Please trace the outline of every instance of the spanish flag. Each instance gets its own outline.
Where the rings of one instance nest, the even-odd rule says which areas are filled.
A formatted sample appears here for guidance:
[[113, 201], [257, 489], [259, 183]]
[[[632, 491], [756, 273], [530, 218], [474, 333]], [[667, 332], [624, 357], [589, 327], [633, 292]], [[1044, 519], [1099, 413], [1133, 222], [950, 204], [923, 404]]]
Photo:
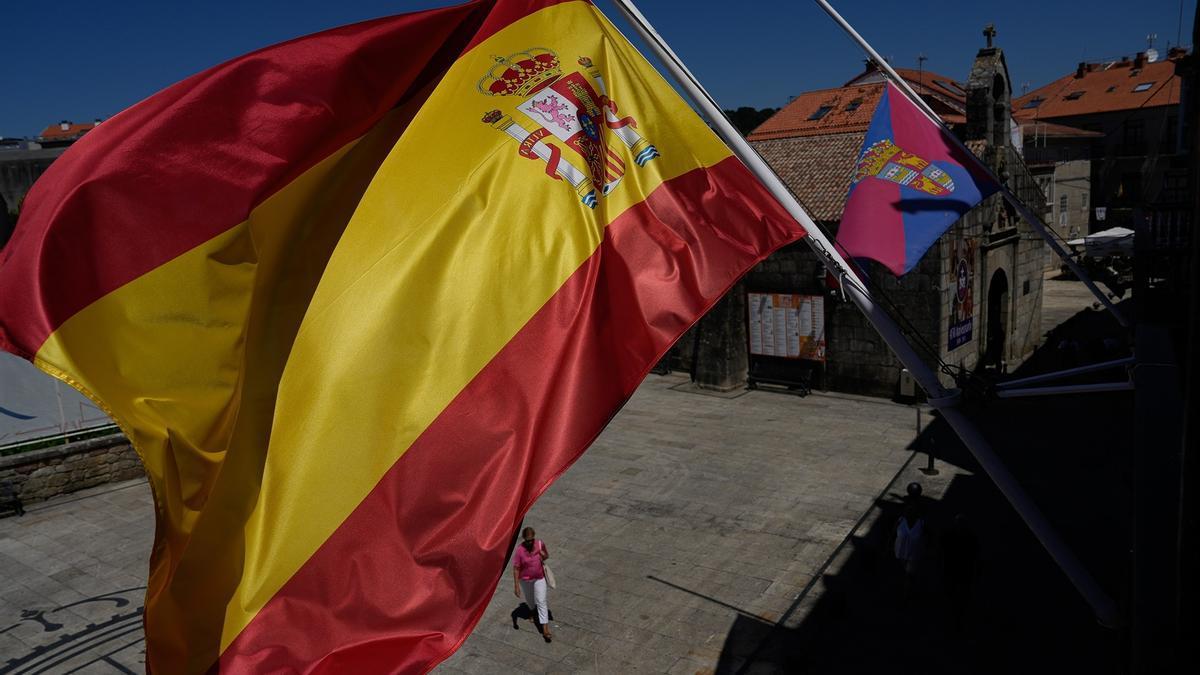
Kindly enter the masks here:
[[583, 453], [665, 350], [753, 264], [805, 234], [597, 9], [583, 0], [477, 0], [456, 6], [361, 23], [273, 46], [200, 73], [115, 116], [78, 141], [35, 185], [0, 261], [0, 345], [89, 395], [120, 424], [146, 465], [159, 517], [146, 598], [147, 667], [154, 672], [422, 672], [449, 656], [469, 634], [493, 594], [519, 523], [536, 498]]

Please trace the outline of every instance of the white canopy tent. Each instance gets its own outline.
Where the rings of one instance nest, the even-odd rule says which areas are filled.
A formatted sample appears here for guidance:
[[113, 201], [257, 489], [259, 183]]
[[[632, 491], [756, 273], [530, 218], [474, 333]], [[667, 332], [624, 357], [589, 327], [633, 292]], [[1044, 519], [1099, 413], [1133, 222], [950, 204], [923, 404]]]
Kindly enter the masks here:
[[1100, 258], [1116, 255], [1132, 256], [1134, 251], [1134, 231], [1124, 227], [1116, 227], [1094, 233], [1082, 238], [1074, 239], [1067, 242], [1072, 247], [1083, 247], [1089, 257]]

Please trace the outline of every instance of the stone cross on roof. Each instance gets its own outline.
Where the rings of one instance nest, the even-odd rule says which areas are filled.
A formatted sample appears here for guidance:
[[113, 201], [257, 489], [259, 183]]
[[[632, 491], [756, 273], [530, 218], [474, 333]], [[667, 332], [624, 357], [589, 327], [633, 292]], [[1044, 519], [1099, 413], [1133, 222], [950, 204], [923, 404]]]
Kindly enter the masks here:
[[987, 40], [987, 47], [989, 48], [993, 47], [993, 39], [997, 33], [993, 23], [988, 23], [983, 30], [983, 34]]

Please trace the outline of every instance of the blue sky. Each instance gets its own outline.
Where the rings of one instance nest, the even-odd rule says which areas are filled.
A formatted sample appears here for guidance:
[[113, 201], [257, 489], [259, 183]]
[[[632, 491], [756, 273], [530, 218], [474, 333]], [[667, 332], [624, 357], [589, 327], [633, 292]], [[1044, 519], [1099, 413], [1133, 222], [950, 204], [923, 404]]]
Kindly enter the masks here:
[[[0, 12], [0, 136], [29, 136], [62, 119], [82, 121], [109, 116], [183, 77], [238, 55], [283, 40], [346, 23], [453, 2], [442, 0], [121, 0], [117, 2], [66, 0], [37, 2], [10, 0]], [[976, 50], [983, 45], [982, 28], [990, 20], [998, 29], [997, 43], [1005, 49], [1015, 90], [1025, 81], [1035, 88], [1073, 69], [1078, 62], [1133, 53], [1146, 47], [1146, 34], [1157, 33], [1159, 50], [1176, 43], [1181, 4], [1178, 0], [1010, 0], [995, 2], [834, 0], [834, 4], [876, 48], [898, 66], [915, 67], [918, 53], [927, 55], [926, 69], [964, 80]], [[818, 8], [808, 0], [641, 0], [641, 9], [724, 107], [778, 107], [799, 92], [841, 84], [862, 69], [862, 54]], [[1182, 42], [1189, 45], [1196, 0], [1183, 0]], [[608, 0], [597, 0], [598, 5], [620, 24]]]

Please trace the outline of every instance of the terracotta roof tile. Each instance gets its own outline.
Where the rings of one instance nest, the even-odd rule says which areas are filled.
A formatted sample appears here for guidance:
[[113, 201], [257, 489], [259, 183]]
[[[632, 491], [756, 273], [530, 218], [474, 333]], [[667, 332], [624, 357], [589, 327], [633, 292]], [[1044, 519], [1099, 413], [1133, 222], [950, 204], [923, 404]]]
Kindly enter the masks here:
[[753, 146], [793, 192], [815, 220], [832, 222], [840, 219], [859, 152], [865, 135], [865, 131], [861, 132], [753, 141]]
[[[883, 91], [882, 83], [819, 90], [803, 93], [753, 131], [747, 138], [754, 140], [846, 133], [866, 130]], [[827, 106], [828, 110], [817, 119], [812, 118]]]
[[[937, 97], [957, 102], [958, 107], [965, 106], [966, 96], [966, 91], [964, 86], [952, 78], [930, 71], [905, 68], [893, 68], [905, 80], [910, 83], [918, 93], [923, 95], [932, 94]], [[882, 74], [872, 68], [850, 81], [846, 84], [866, 83], [869, 79], [881, 78]]]
[[[786, 106], [747, 136], [751, 140], [761, 140], [866, 131], [883, 92], [883, 75], [877, 71], [867, 70], [842, 87], [805, 92], [796, 97]], [[933, 99], [932, 106], [950, 124], [965, 123], [965, 92], [952, 88], [960, 86], [951, 79], [936, 73], [898, 68], [898, 73], [926, 100]], [[817, 114], [825, 107], [829, 109], [822, 114]]]
[[[779, 176], [815, 220], [826, 222], [839, 222], [843, 212], [855, 166], [865, 136], [865, 132], [832, 134], [751, 141], [752, 145]], [[988, 145], [987, 140], [972, 140], [964, 143], [972, 153], [982, 158]]]
[[[1078, 70], [1014, 100], [1014, 116], [1021, 120], [1068, 117], [1148, 107], [1179, 104], [1182, 79], [1175, 73], [1179, 56], [1167, 60], [1145, 64], [1140, 68], [1135, 68], [1136, 62], [1132, 60], [1086, 65], [1080, 74]], [[1041, 104], [1032, 105], [1040, 98]]]
[[51, 125], [44, 129], [40, 135], [41, 138], [49, 140], [73, 138], [81, 135], [94, 128], [96, 123], [84, 123], [80, 124], [68, 123], [68, 128], [64, 130], [60, 124]]

